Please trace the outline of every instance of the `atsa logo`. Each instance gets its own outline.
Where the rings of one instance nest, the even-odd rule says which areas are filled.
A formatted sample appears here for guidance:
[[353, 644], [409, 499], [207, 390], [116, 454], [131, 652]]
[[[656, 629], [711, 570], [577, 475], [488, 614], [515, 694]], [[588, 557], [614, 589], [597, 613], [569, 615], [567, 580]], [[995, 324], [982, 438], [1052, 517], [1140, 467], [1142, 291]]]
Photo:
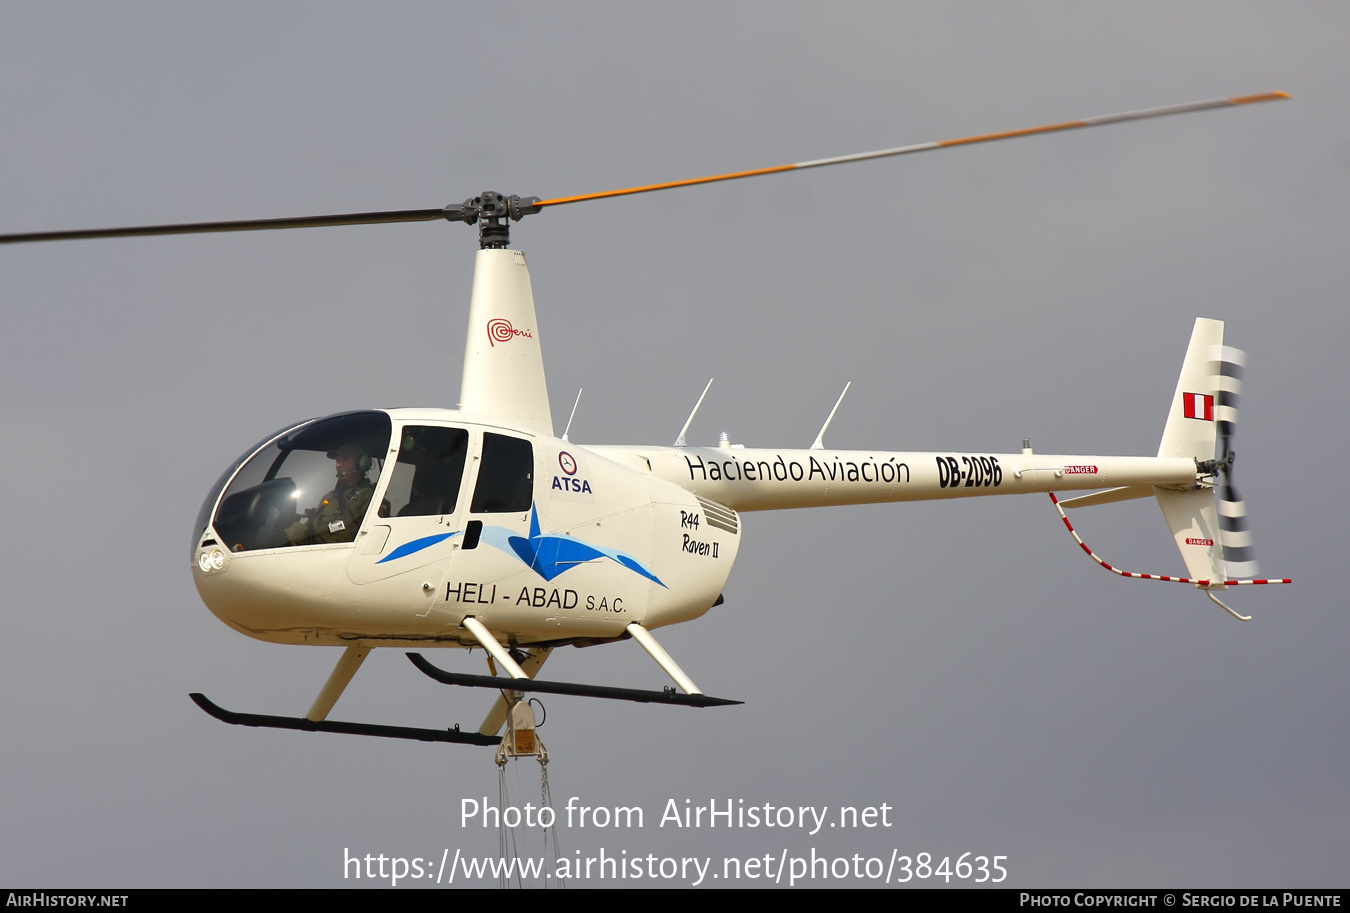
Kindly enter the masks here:
[[1098, 467], [1095, 465], [1075, 465], [1073, 466], [1064, 466], [1064, 474], [1098, 474]]
[[555, 475], [552, 486], [552, 490], [581, 494], [594, 494], [587, 480], [572, 477], [578, 472], [578, 465], [576, 459], [568, 451], [560, 451], [558, 458], [559, 465], [565, 475], [561, 477]]
[[530, 330], [519, 330], [514, 328], [508, 319], [495, 318], [488, 321], [486, 327], [489, 340], [492, 347], [498, 342], [507, 342], [517, 337], [533, 338]]
[[1187, 538], [1185, 541], [1187, 545], [1193, 545], [1210, 547], [1214, 545], [1214, 540], [1207, 538]]

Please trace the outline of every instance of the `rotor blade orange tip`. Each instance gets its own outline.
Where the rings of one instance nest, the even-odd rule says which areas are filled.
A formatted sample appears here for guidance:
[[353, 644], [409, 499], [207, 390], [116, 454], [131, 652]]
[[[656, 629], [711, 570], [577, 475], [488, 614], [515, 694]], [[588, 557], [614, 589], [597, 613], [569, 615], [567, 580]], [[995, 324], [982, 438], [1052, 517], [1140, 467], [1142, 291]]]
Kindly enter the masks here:
[[699, 185], [781, 172], [796, 169], [799, 165], [789, 164], [763, 168], [633, 187], [539, 201], [537, 205], [543, 207], [642, 193], [653, 191]]
[[1233, 97], [1229, 98], [1230, 102], [1235, 105], [1260, 102], [1287, 99], [1293, 98], [1290, 94], [1282, 91], [1275, 91], [1253, 95]]

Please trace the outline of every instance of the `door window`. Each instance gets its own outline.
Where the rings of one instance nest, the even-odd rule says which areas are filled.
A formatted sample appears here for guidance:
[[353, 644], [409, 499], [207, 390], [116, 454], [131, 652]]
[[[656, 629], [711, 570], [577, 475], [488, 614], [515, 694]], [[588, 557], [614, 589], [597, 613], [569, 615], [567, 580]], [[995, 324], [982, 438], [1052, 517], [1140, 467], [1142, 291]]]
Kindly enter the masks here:
[[528, 511], [532, 505], [534, 463], [531, 443], [526, 440], [485, 431], [478, 479], [470, 508], [472, 513], [503, 513]]
[[403, 429], [400, 450], [386, 494], [392, 516], [402, 517], [447, 515], [455, 513], [464, 472], [469, 436], [465, 429], [424, 426], [407, 426]]

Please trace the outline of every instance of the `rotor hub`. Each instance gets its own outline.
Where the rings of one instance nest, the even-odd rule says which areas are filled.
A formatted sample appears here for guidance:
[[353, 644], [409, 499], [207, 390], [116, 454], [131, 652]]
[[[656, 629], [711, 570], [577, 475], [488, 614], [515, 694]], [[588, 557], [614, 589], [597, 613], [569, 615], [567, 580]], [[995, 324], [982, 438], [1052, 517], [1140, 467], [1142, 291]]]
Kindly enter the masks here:
[[538, 197], [507, 196], [494, 191], [485, 191], [479, 195], [468, 199], [458, 206], [451, 205], [444, 208], [445, 218], [450, 221], [461, 221], [479, 226], [480, 249], [505, 249], [509, 243], [509, 221], [518, 221], [526, 215], [539, 212], [542, 208]]

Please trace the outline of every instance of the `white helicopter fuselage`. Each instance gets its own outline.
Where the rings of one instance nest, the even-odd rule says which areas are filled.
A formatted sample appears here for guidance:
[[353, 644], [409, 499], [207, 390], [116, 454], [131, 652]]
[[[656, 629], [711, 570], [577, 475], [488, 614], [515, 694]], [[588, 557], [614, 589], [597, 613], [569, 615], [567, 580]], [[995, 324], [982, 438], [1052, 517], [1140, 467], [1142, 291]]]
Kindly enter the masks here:
[[[198, 553], [219, 556], [220, 567], [196, 560], [196, 580], [201, 597], [216, 615], [240, 632], [278, 643], [381, 646], [478, 645], [462, 623], [471, 614], [508, 644], [591, 643], [620, 638], [632, 622], [651, 629], [699, 617], [717, 602], [740, 548], [740, 511], [795, 508], [1137, 486], [1186, 490], [1196, 482], [1195, 459], [1180, 458], [811, 450], [618, 446], [583, 447], [560, 439], [471, 421], [455, 410], [388, 410], [394, 435], [371, 503], [383, 506], [369, 512], [352, 542], [237, 550], [213, 535], [204, 539]], [[409, 492], [399, 490], [399, 443], [428, 427], [462, 431], [468, 435], [468, 458], [455, 511], [435, 515], [393, 516], [388, 505], [406, 506]], [[470, 510], [487, 433], [527, 443], [532, 453], [529, 506], [526, 510], [478, 512]], [[471, 546], [465, 535], [475, 520], [482, 528]], [[555, 554], [559, 542], [580, 550], [574, 554]]]
[[[483, 249], [476, 264], [460, 409], [375, 410], [301, 423], [245, 454], [208, 497], [193, 548], [195, 582], [206, 605], [231, 627], [256, 638], [281, 643], [358, 646], [477, 646], [483, 628], [504, 645], [588, 644], [623, 638], [635, 623], [648, 630], [699, 617], [718, 602], [740, 547], [740, 511], [781, 509], [1071, 490], [1188, 491], [1198, 487], [1195, 455], [1140, 457], [940, 452], [804, 450], [671, 446], [581, 446], [553, 436], [530, 279], [522, 252]], [[360, 453], [367, 478], [361, 516], [323, 514], [317, 493], [335, 487], [331, 460], [343, 446]], [[340, 529], [326, 536], [316, 523]]]

